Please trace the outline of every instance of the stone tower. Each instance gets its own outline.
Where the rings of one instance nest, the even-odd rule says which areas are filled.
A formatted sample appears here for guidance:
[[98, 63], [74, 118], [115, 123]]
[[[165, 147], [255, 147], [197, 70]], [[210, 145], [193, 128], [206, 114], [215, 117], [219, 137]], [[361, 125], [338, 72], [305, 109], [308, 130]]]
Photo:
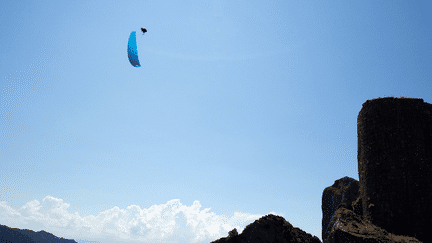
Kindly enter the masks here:
[[425, 102], [421, 99], [388, 97], [370, 100], [365, 102], [358, 116], [358, 168], [360, 184], [360, 195], [363, 200], [363, 218], [393, 234], [415, 237], [424, 242], [432, 242], [432, 133], [432, 105]]

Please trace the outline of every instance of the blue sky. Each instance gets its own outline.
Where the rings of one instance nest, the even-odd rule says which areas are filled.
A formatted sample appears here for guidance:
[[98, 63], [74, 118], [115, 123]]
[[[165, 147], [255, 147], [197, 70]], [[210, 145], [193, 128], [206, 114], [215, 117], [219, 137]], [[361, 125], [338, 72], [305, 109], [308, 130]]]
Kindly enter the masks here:
[[[365, 100], [387, 96], [419, 98], [432, 103], [432, 4], [419, 1], [108, 1], [7, 1], [0, 4], [0, 154], [0, 223], [12, 227], [47, 231], [59, 236], [80, 241], [123, 242], [209, 242], [228, 235], [228, 231], [236, 227], [240, 234], [245, 226], [269, 213], [282, 216], [294, 226], [321, 238], [321, 199], [323, 190], [345, 175], [358, 180], [357, 155], [357, 116]], [[144, 36], [138, 33], [138, 51], [141, 67], [135, 68], [130, 65], [126, 53], [129, 34], [142, 28], [149, 30]]]

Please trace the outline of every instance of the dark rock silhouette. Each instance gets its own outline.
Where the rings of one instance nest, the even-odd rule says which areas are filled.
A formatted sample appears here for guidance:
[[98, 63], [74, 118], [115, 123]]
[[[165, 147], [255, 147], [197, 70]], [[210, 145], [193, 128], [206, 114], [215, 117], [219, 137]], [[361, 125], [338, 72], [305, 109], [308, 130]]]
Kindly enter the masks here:
[[[322, 238], [324, 243], [343, 243], [348, 242], [353, 243], [370, 242], [374, 242], [378, 243], [385, 242], [401, 243], [406, 242], [419, 243], [420, 241], [413, 237], [404, 236], [392, 234], [364, 219], [363, 216], [362, 201], [359, 190], [359, 181], [349, 177], [345, 177], [335, 181], [333, 185], [326, 188], [323, 193], [323, 203], [322, 207], [323, 213], [323, 234]], [[357, 195], [357, 198], [353, 198]]]
[[[275, 242], [282, 243], [321, 243], [318, 237], [309, 234], [305, 232], [298, 228], [294, 227], [282, 217], [269, 214], [257, 220], [245, 227], [242, 233], [237, 235], [233, 234], [230, 234], [230, 237], [225, 237], [212, 242], [213, 243], [241, 243], [254, 242], [271, 243]], [[232, 232], [237, 229], [234, 229]]]
[[420, 243], [422, 242], [413, 237], [403, 236], [399, 236], [389, 233], [383, 229], [368, 222], [362, 219], [362, 217], [353, 213], [351, 210], [341, 207], [335, 212], [332, 218], [330, 223], [328, 224], [332, 226], [329, 232], [328, 237], [323, 241], [326, 243], [365, 243], [363, 242], [372, 243], [381, 243], [385, 242], [392, 243]]
[[[346, 181], [347, 177], [340, 179], [332, 186], [325, 189], [323, 193], [323, 243], [366, 242], [432, 242], [432, 236], [429, 231], [432, 227], [432, 166], [432, 104], [424, 103], [422, 99], [400, 98], [389, 97], [365, 101], [358, 117], [358, 150], [359, 196], [352, 202], [352, 196], [356, 194], [354, 187], [350, 199], [343, 200], [344, 186], [340, 186], [342, 180]], [[328, 221], [329, 214], [332, 219]], [[337, 205], [338, 209], [334, 211]]]
[[23, 242], [30, 243], [77, 243], [75, 240], [71, 240], [57, 237], [50, 233], [43, 231], [34, 232], [34, 231], [26, 229], [11, 228], [4, 225], [0, 225], [0, 243], [19, 243]]
[[326, 188], [323, 193], [322, 200], [322, 210], [323, 214], [322, 223], [322, 239], [324, 240], [327, 236], [329, 228], [329, 223], [333, 215], [339, 207], [342, 207], [351, 209], [353, 203], [359, 196], [359, 181], [349, 177], [345, 177], [335, 181], [333, 185]]
[[[387, 97], [369, 100], [365, 102], [358, 116], [358, 163], [359, 181], [349, 177], [341, 178], [323, 191], [322, 204], [323, 217], [322, 222], [322, 238], [324, 243], [369, 242], [432, 242], [432, 236], [429, 232], [432, 226], [432, 105], [424, 102], [420, 99]], [[220, 239], [214, 242], [247, 242], [249, 236], [249, 242], [292, 242], [310, 242], [302, 241], [303, 237], [292, 239], [285, 238], [293, 232], [304, 232], [300, 229], [293, 231], [288, 227], [284, 229], [285, 223], [276, 224], [272, 223], [265, 227], [259, 224], [253, 227], [263, 229], [252, 231], [250, 226], [258, 223], [256, 221], [244, 229], [243, 233], [236, 236], [230, 232], [230, 237]], [[281, 222], [286, 220], [280, 217]], [[306, 240], [315, 240], [307, 237]], [[290, 234], [280, 232], [291, 232]]]
[[237, 229], [235, 227], [233, 230], [229, 232], [229, 236], [232, 237], [233, 237], [238, 235]]
[[422, 99], [388, 97], [388, 98], [375, 99], [366, 101], [358, 115], [358, 168], [362, 203], [363, 217], [374, 224], [396, 235], [407, 235], [418, 239], [424, 242], [432, 242], [432, 236], [430, 232], [432, 225], [432, 104], [425, 103]]

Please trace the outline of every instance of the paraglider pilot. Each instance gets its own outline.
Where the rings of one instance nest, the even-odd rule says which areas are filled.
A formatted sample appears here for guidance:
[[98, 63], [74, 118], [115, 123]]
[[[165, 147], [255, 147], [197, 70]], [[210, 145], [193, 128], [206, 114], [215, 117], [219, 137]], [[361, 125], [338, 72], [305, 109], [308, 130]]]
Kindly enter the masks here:
[[141, 28], [141, 29], [143, 33], [143, 34], [147, 32], [148, 31], [144, 28]]

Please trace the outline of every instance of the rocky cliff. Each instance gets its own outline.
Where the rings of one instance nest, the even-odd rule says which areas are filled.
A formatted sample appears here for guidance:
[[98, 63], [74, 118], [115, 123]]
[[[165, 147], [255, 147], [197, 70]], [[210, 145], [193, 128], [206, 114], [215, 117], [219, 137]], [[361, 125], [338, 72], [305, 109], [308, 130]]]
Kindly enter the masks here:
[[[409, 242], [413, 243], [432, 242], [432, 235], [429, 230], [432, 226], [432, 106], [421, 99], [387, 97], [369, 100], [365, 102], [358, 116], [358, 168], [360, 181], [347, 177], [336, 180], [334, 184], [325, 188], [322, 197], [322, 238], [324, 243], [340, 243], [383, 242], [396, 243]], [[277, 217], [277, 223], [265, 223], [260, 226], [257, 221], [245, 228], [241, 235], [237, 235], [232, 230], [229, 237], [220, 239], [215, 242], [321, 242], [300, 229], [295, 230], [281, 217]], [[272, 218], [260, 218], [264, 222], [276, 219]], [[256, 228], [260, 228], [259, 233], [254, 233]]]
[[237, 230], [235, 229], [229, 232], [229, 236], [212, 242], [213, 243], [244, 243], [251, 242], [271, 243], [275, 242], [282, 243], [321, 243], [318, 237], [309, 234], [298, 228], [294, 227], [282, 217], [269, 214], [257, 220], [245, 227], [245, 228], [241, 234], [237, 234]]

